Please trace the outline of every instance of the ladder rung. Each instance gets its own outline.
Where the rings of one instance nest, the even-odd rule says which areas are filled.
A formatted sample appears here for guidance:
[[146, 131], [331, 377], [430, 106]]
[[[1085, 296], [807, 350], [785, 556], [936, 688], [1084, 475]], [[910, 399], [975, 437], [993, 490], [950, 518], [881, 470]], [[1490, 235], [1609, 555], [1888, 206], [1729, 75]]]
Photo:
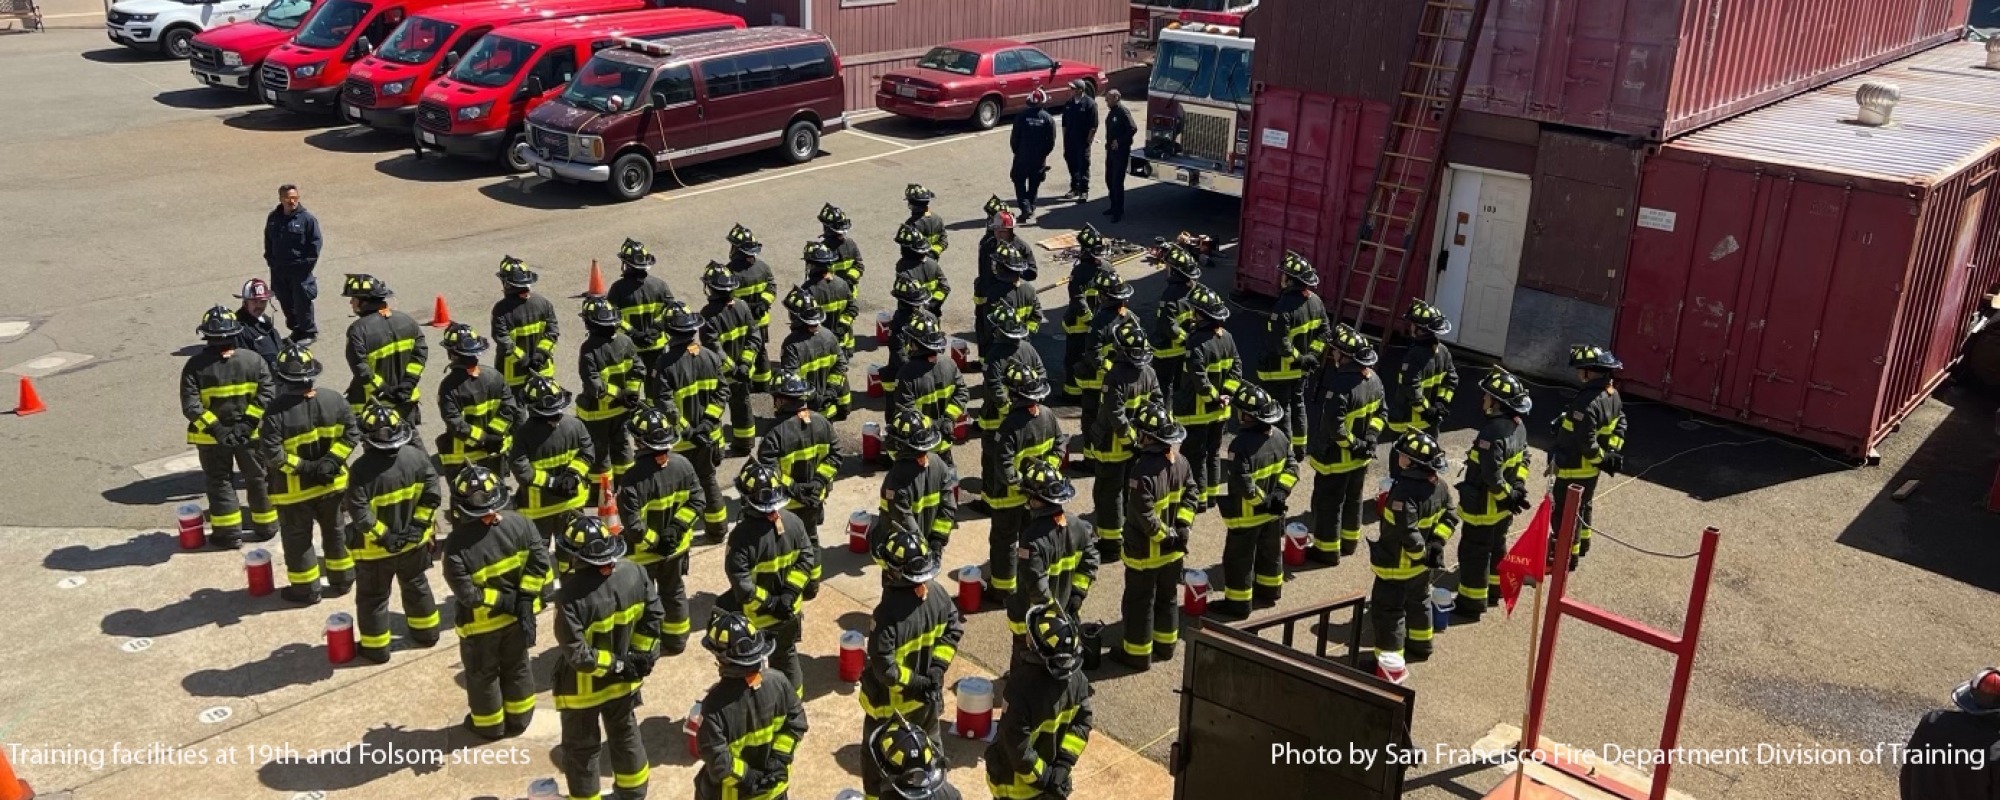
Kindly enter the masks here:
[[1383, 156], [1422, 162], [1425, 163], [1435, 163], [1433, 159], [1426, 158], [1409, 154], [1394, 152], [1385, 152]]
[[1455, 65], [1437, 64], [1426, 62], [1410, 62], [1409, 66], [1413, 68], [1418, 68], [1433, 71], [1452, 72], [1456, 72], [1460, 69]]
[[1402, 192], [1421, 192], [1422, 190], [1418, 188], [1386, 181], [1377, 181], [1376, 187], [1387, 188], [1393, 191]]
[[1359, 245], [1365, 247], [1372, 247], [1378, 249], [1400, 253], [1408, 252], [1405, 249], [1398, 247], [1369, 240], [1362, 240]]
[[1435, 96], [1404, 91], [1399, 93], [1402, 97], [1430, 102], [1436, 102], [1440, 103], [1449, 102], [1451, 98], [1440, 96]]
[[1419, 125], [1397, 121], [1392, 121], [1392, 125], [1396, 127], [1417, 131], [1431, 133], [1435, 133], [1440, 132], [1438, 128], [1427, 127]]
[[1426, 6], [1432, 8], [1440, 8], [1447, 11], [1458, 12], [1471, 12], [1477, 9], [1473, 6], [1463, 5], [1447, 2], [1443, 0], [1427, 0]]
[[1387, 211], [1371, 210], [1367, 212], [1369, 217], [1379, 219], [1386, 219], [1393, 222], [1408, 223], [1412, 221], [1415, 217], [1411, 216], [1398, 215]]

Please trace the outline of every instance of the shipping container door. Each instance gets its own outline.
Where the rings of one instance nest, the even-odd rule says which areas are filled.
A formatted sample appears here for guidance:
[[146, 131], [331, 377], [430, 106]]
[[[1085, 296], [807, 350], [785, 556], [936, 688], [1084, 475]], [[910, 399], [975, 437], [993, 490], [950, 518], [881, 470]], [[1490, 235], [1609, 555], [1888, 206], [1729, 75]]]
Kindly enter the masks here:
[[1323, 278], [1322, 292], [1332, 306], [1358, 226], [1389, 111], [1383, 104], [1273, 87], [1258, 93], [1253, 110], [1250, 176], [1245, 187], [1240, 233], [1243, 244], [1238, 259], [1237, 290], [1274, 297], [1278, 289], [1278, 267], [1286, 250], [1295, 251], [1313, 262]]
[[1443, 183], [1447, 192], [1441, 215], [1432, 295], [1440, 309], [1457, 323], [1446, 339], [1474, 351], [1497, 355], [1504, 353], [1525, 233], [1531, 186], [1529, 177], [1452, 166]]
[[1737, 321], [1746, 266], [1745, 243], [1754, 240], [1750, 231], [1765, 183], [1753, 175], [1735, 171], [1712, 170], [1706, 173], [1691, 251], [1684, 266], [1686, 282], [1681, 299], [1681, 320], [1670, 363], [1671, 393], [1693, 408], [1718, 409], [1725, 379], [1731, 360], [1730, 344]]
[[1803, 182], [1772, 182], [1753, 264], [1745, 265], [1755, 277], [1754, 298], [1747, 307], [1756, 309], [1755, 318], [1739, 328], [1744, 331], [1745, 368], [1732, 376], [1731, 385], [1738, 388], [1724, 405], [1797, 430], [1803, 423], [1821, 332], [1829, 316], [1837, 322], [1843, 315], [1827, 306], [1844, 237], [1832, 233], [1842, 230], [1848, 208], [1844, 188]]

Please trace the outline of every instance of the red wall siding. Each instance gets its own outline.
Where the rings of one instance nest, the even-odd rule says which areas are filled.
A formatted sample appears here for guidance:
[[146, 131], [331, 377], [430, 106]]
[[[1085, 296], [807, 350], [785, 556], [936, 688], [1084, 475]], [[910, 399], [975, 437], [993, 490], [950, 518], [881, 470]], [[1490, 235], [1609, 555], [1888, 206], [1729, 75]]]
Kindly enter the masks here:
[[[1126, 36], [1122, 27], [1116, 32], [1097, 34], [1080, 34], [1076, 30], [1012, 37], [1035, 45], [1052, 57], [1094, 64], [1108, 71], [1119, 68]], [[913, 68], [928, 45], [900, 58], [885, 59], [878, 55], [873, 58], [857, 60], [842, 49], [844, 72], [847, 82], [848, 106], [851, 111], [873, 107], [876, 87], [881, 77], [894, 70]]]
[[[1020, 38], [1061, 31], [1109, 26], [1122, 36], [1129, 26], [1129, 4], [1124, 0], [904, 0], [878, 5], [840, 8], [840, 0], [814, 0], [813, 27], [831, 36], [848, 63], [856, 64], [904, 50], [921, 49], [952, 40], [989, 37]], [[1115, 47], [1109, 57], [1122, 60], [1122, 52]]]

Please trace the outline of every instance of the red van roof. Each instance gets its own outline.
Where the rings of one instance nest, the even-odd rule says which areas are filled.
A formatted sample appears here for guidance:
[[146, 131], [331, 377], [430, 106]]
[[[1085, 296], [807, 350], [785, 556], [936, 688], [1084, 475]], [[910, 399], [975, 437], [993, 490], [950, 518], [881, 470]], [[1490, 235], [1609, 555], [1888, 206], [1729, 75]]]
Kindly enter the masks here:
[[552, 19], [567, 18], [616, 8], [623, 4], [612, 0], [483, 0], [479, 2], [461, 3], [432, 8], [414, 15], [441, 22], [460, 24], [490, 22], [499, 19], [533, 21], [537, 18]]
[[739, 16], [698, 9], [670, 8], [519, 23], [494, 30], [494, 34], [530, 44], [551, 44], [583, 38], [590, 39], [615, 37], [639, 27], [704, 27], [721, 25], [739, 29], [745, 25]]

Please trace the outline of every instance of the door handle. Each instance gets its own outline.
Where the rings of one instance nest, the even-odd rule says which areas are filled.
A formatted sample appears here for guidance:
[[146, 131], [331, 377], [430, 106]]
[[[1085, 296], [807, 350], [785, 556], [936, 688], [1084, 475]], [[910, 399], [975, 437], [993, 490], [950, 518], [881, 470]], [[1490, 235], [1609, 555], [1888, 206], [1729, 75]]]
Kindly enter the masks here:
[[1448, 267], [1450, 252], [1449, 250], [1444, 250], [1439, 253], [1435, 270], [1439, 273], [1445, 272]]

